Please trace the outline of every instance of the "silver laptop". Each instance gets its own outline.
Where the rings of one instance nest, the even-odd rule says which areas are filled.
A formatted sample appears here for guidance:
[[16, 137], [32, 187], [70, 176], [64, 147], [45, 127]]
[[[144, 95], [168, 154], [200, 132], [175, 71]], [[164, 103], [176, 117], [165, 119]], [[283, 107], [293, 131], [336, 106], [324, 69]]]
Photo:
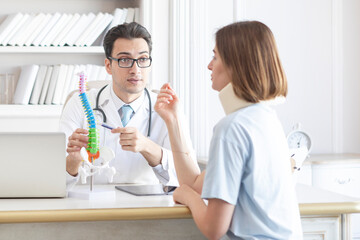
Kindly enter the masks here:
[[0, 198], [20, 198], [43, 197], [66, 197], [66, 162], [65, 155], [66, 151], [65, 144], [65, 133], [55, 132], [57, 133], [0, 133]]

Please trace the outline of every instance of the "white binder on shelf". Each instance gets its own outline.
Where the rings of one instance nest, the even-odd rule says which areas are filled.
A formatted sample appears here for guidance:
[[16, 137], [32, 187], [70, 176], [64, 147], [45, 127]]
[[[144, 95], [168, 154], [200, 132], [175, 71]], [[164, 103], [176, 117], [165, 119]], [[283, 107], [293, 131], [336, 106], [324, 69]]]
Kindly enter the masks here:
[[115, 26], [116, 26], [123, 23], [122, 18], [124, 11], [124, 10], [120, 8], [116, 8], [113, 13], [113, 18], [111, 22], [105, 30], [99, 45], [103, 45], [104, 38], [106, 34], [109, 30]]
[[116, 8], [113, 14], [113, 19], [111, 23], [106, 30], [107, 30], [107, 31], [113, 27], [123, 23], [122, 18], [124, 10], [120, 8]]
[[51, 19], [52, 15], [50, 14], [46, 14], [44, 18], [37, 26], [34, 31], [33, 31], [25, 42], [24, 45], [27, 46], [31, 46], [32, 43], [35, 39], [45, 27], [47, 24]]
[[60, 18], [62, 15], [59, 13], [54, 13], [56, 14], [52, 15], [48, 22], [45, 25], [45, 26], [39, 33], [36, 37], [31, 43], [31, 46], [40, 46], [41, 42], [43, 41], [50, 31], [54, 26]]
[[19, 79], [15, 91], [13, 100], [14, 104], [21, 104], [25, 105], [29, 103], [30, 98], [31, 94], [37, 74], [39, 69], [39, 65], [26, 65], [21, 67], [21, 71]]
[[51, 46], [61, 46], [60, 44], [61, 40], [65, 38], [65, 37], [78, 21], [80, 18], [80, 14], [76, 13], [71, 17], [71, 18], [64, 28], [62, 29], [53, 41], [52, 40]]
[[30, 35], [39, 27], [40, 23], [44, 20], [45, 16], [45, 14], [44, 13], [40, 13], [38, 14], [32, 18], [27, 27], [22, 33], [15, 43], [16, 46], [23, 46], [25, 42], [29, 39]]
[[122, 24], [125, 23], [127, 16], [128, 10], [129, 9], [125, 8], [123, 10], [122, 18], [121, 16], [120, 23], [118, 24]]
[[21, 13], [16, 13], [10, 15], [9, 14], [5, 20], [4, 20], [0, 26], [0, 44], [6, 38], [21, 20], [22, 19], [24, 15]]
[[60, 103], [60, 104], [64, 104], [67, 96], [69, 92], [69, 87], [71, 83], [72, 78], [73, 80], [74, 68], [76, 66], [72, 65], [69, 65], [68, 68], [67, 73], [65, 79], [65, 81], [61, 98]]
[[6, 43], [3, 43], [4, 46], [15, 46], [16, 42], [21, 36], [24, 32], [34, 17], [34, 15], [32, 15], [26, 14], [22, 20], [17, 27], [16, 31], [15, 29], [12, 36], [8, 38]]
[[90, 46], [94, 43], [96, 39], [98, 39], [102, 32], [104, 32], [107, 27], [111, 22], [113, 18], [113, 17], [111, 14], [105, 13], [104, 17], [103, 17], [99, 23], [95, 28], [94, 31], [90, 32], [90, 33], [86, 39], [85, 38], [84, 46]]
[[60, 46], [72, 46], [72, 42], [71, 44], [70, 41], [76, 34], [80, 34], [81, 30], [84, 30], [81, 28], [87, 20], [88, 19], [88, 15], [84, 14], [82, 14], [78, 20], [75, 23], [69, 30], [64, 37], [60, 40], [59, 45]]
[[43, 46], [50, 46], [51, 42], [54, 40], [57, 35], [67, 23], [70, 20], [71, 16], [67, 14], [62, 14], [58, 21], [56, 23], [51, 29], [42, 41], [41, 41], [40, 45]]
[[55, 65], [52, 72], [50, 81], [47, 93], [45, 100], [45, 104], [47, 105], [51, 105], [57, 83], [59, 71], [60, 69], [60, 65]]
[[53, 97], [52, 102], [52, 104], [60, 105], [61, 103], [62, 94], [64, 90], [64, 87], [66, 79], [68, 69], [68, 65], [62, 64], [61, 63], [60, 67], [57, 81]]
[[140, 9], [139, 8], [135, 8], [135, 11], [134, 22], [140, 23]]
[[41, 91], [44, 82], [47, 69], [47, 66], [45, 65], [40, 65], [36, 78], [33, 89], [30, 99], [29, 103], [32, 104], [37, 105], [39, 102]]
[[48, 66], [44, 81], [43, 86], [42, 88], [40, 97], [39, 102], [40, 105], [45, 104], [45, 101], [48, 90], [49, 89], [50, 81], [54, 66]]
[[78, 46], [82, 46], [84, 45], [86, 40], [89, 35], [96, 27], [105, 15], [101, 12], [99, 12], [96, 16], [94, 20], [89, 24], [91, 25], [86, 26], [86, 27], [85, 31], [81, 34], [77, 40], [76, 40], [74, 45]]
[[[81, 66], [85, 66], [83, 65], [76, 65], [75, 64], [74, 69], [71, 81], [70, 82], [69, 87], [67, 91], [69, 93], [74, 90], [77, 89], [79, 89], [79, 75], [78, 75], [82, 70], [81, 71]], [[65, 101], [67, 97], [66, 95], [65, 99]]]
[[134, 21], [135, 13], [135, 9], [133, 8], [128, 8], [127, 15], [125, 21], [126, 23], [130, 23]]
[[10, 28], [10, 32], [6, 35], [5, 35], [0, 44], [0, 45], [4, 46], [8, 46], [7, 45], [10, 39], [15, 36], [17, 32], [23, 25], [29, 17], [31, 15], [27, 14], [24, 14], [21, 18], [11, 30]]
[[80, 18], [78, 22], [70, 31], [67, 35], [65, 39], [60, 44], [60, 45], [71, 46], [75, 45], [76, 40], [81, 36], [86, 29], [89, 24], [95, 19], [96, 15], [93, 13], [89, 13], [88, 15], [84, 15]]

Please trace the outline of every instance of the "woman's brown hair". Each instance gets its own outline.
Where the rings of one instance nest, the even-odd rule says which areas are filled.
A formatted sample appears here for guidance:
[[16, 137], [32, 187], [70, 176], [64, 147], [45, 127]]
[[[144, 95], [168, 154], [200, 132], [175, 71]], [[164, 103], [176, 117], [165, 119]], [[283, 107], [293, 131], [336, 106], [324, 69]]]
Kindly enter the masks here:
[[247, 101], [255, 103], [264, 100], [272, 99], [278, 96], [287, 96], [287, 82], [285, 74], [280, 61], [279, 56], [274, 37], [270, 29], [263, 23], [256, 21], [245, 21], [243, 22], [237, 22], [226, 26], [218, 30], [216, 34], [216, 45], [219, 53], [224, 63], [231, 73], [231, 80], [235, 94], [239, 97]]

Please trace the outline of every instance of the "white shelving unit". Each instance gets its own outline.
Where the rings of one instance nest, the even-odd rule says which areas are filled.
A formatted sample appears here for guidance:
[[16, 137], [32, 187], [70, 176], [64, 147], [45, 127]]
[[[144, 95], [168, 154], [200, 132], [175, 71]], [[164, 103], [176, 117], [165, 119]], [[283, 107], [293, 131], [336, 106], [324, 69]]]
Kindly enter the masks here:
[[[61, 64], [89, 64], [104, 65], [104, 51], [102, 46], [78, 47], [6, 47], [0, 47], [0, 57], [1, 61], [0, 68], [0, 74], [10, 73], [15, 75], [15, 82], [19, 78], [21, 66], [29, 64], [44, 64], [48, 65]], [[24, 0], [12, 0], [2, 4], [0, 11], [0, 23], [10, 14], [19, 12], [26, 13], [53, 13], [57, 12], [62, 13], [78, 13], [82, 14], [91, 12], [95, 13], [102, 12], [112, 13], [117, 8], [123, 8], [136, 7], [140, 8], [140, 23], [149, 28], [149, 19], [151, 19], [152, 1], [140, 0], [34, 0], [30, 1]], [[59, 119], [62, 109], [62, 105], [0, 105], [0, 131], [57, 131]]]
[[76, 54], [80, 53], [85, 54], [103, 54], [104, 51], [102, 46], [81, 47], [32, 47], [34, 46], [26, 47], [11, 47], [13, 46], [3, 47], [4, 46], [0, 47], [0, 54], [9, 53], [9, 54], [14, 53], [45, 53], [43, 54], [50, 53], [65, 53]]

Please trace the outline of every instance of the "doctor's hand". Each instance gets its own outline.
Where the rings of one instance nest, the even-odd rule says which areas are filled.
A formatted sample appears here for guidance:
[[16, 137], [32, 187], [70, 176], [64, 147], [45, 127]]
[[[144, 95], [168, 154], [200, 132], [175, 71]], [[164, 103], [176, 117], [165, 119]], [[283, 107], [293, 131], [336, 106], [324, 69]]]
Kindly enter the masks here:
[[127, 151], [131, 151], [136, 153], [138, 152], [144, 156], [150, 166], [154, 167], [161, 163], [162, 155], [162, 150], [160, 146], [149, 139], [139, 132], [137, 128], [133, 127], [127, 127], [121, 128], [119, 127], [111, 130], [112, 133], [119, 133], [120, 138], [119, 143], [121, 145], [123, 150]]
[[143, 151], [148, 141], [149, 140], [136, 129], [138, 128], [132, 127], [117, 127], [119, 128], [112, 129], [111, 132], [114, 133], [119, 133], [120, 138], [119, 143], [122, 147], [122, 149], [126, 151], [139, 152]]
[[154, 107], [155, 111], [161, 116], [166, 123], [169, 123], [173, 121], [177, 118], [180, 107], [180, 102], [175, 92], [170, 86], [167, 82], [162, 87], [159, 94], [158, 94], [156, 103]]
[[68, 155], [66, 159], [66, 169], [67, 171], [70, 175], [75, 176], [78, 174], [78, 170], [81, 164], [82, 160], [82, 158], [80, 152], [81, 148], [84, 147], [86, 148], [88, 144], [88, 131], [85, 129], [77, 128], [73, 133], [68, 139], [67, 149], [66, 150], [68, 154]]

